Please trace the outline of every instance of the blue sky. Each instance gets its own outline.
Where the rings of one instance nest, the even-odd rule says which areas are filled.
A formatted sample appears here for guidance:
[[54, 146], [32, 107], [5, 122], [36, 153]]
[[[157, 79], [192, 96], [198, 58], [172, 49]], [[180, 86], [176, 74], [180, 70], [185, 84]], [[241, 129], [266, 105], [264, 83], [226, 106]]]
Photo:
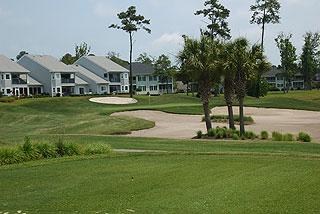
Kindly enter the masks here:
[[[158, 56], [164, 53], [173, 57], [182, 47], [182, 33], [198, 39], [200, 33], [199, 29], [207, 26], [201, 20], [207, 21], [203, 17], [192, 15], [197, 10], [202, 9], [204, 0], [107, 0], [5, 0], [0, 0], [0, 53], [13, 59], [22, 50], [35, 54], [48, 54], [60, 58], [66, 53], [74, 54], [75, 45], [86, 41], [91, 47], [91, 52], [97, 55], [106, 55], [108, 51], [114, 51], [120, 53], [120, 58], [129, 59], [129, 49], [128, 34], [116, 29], [109, 29], [108, 26], [113, 23], [119, 23], [116, 14], [127, 9], [130, 5], [136, 5], [138, 13], [151, 20], [151, 34], [141, 31], [135, 34], [134, 59], [141, 53], [145, 52], [154, 56]], [[293, 42], [300, 54], [303, 43], [303, 36], [306, 31], [320, 31], [320, 0], [279, 0], [282, 5], [281, 12], [281, 24], [266, 26], [266, 54], [271, 62], [276, 65], [280, 62], [279, 52], [275, 44], [274, 39], [280, 31], [293, 34]], [[220, 0], [231, 12], [229, 22], [233, 38], [245, 36], [253, 43], [260, 41], [261, 33], [260, 26], [248, 24], [252, 13], [248, 9], [255, 0]]]

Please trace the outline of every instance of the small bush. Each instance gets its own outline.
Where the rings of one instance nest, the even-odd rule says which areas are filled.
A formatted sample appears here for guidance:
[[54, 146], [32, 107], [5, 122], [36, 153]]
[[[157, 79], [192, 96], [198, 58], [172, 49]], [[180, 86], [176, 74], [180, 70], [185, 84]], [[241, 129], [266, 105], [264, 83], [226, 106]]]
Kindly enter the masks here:
[[24, 155], [19, 148], [15, 147], [11, 147], [13, 148], [4, 148], [0, 149], [0, 165], [5, 165], [10, 164], [19, 163], [24, 161]]
[[41, 155], [35, 146], [31, 143], [30, 138], [26, 136], [23, 143], [20, 148], [23, 153], [26, 160], [36, 160], [40, 158], [41, 156]]
[[250, 131], [246, 131], [245, 133], [245, 137], [248, 139], [255, 139], [256, 138], [256, 134], [254, 132]]
[[214, 129], [210, 129], [207, 134], [209, 138], [210, 137], [214, 137], [216, 134], [216, 130]]
[[233, 140], [239, 140], [239, 135], [235, 133], [233, 135]]
[[234, 130], [234, 133], [238, 135], [239, 137], [240, 135], [240, 130]]
[[56, 150], [56, 148], [53, 144], [45, 143], [39, 143], [35, 145], [41, 155], [42, 158], [54, 158], [58, 156], [58, 154]]
[[197, 137], [198, 139], [202, 138], [203, 133], [201, 133], [203, 132], [199, 130], [197, 133]]
[[277, 141], [282, 141], [283, 140], [283, 136], [280, 132], [274, 131], [272, 133], [272, 140]]
[[233, 137], [233, 132], [235, 131], [232, 129], [227, 129], [227, 137]]
[[300, 132], [298, 136], [298, 140], [306, 142], [311, 142], [312, 139], [310, 135], [306, 133], [302, 132]]
[[221, 131], [218, 132], [222, 132], [220, 134], [222, 138], [226, 138], [227, 136], [227, 129], [225, 127], [219, 130]]
[[95, 144], [90, 144], [85, 146], [84, 149], [84, 154], [88, 155], [99, 154], [103, 154], [110, 153], [112, 150], [110, 146], [110, 145], [102, 143], [97, 143]]
[[283, 140], [286, 141], [294, 141], [294, 136], [292, 134], [288, 133], [283, 135]]
[[269, 135], [267, 131], [261, 131], [261, 138], [264, 139], [268, 139], [269, 137]]

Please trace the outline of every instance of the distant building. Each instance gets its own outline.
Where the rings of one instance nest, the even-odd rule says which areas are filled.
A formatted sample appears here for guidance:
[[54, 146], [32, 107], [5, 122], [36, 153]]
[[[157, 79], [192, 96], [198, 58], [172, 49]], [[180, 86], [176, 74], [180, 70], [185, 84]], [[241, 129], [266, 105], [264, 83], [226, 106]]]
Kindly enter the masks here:
[[[154, 76], [155, 71], [153, 66], [145, 64], [138, 62], [133, 62], [132, 64], [133, 82], [133, 86], [134, 90], [141, 89], [141, 91], [136, 93], [141, 94], [159, 94], [174, 93], [173, 86], [173, 80], [172, 78], [168, 79], [168, 83], [165, 81], [160, 81], [160, 79], [158, 76]], [[130, 64], [125, 67], [129, 70]]]
[[[73, 64], [78, 65], [93, 73], [100, 78], [94, 87], [92, 80], [90, 84], [92, 88], [91, 90], [94, 91], [97, 86], [101, 87], [97, 91], [98, 94], [105, 93], [114, 93], [112, 92], [121, 93], [129, 93], [129, 71], [125, 68], [121, 66], [107, 58], [103, 56], [83, 56]], [[87, 73], [81, 69], [80, 74]], [[105, 80], [105, 82], [101, 82], [101, 79]]]
[[[264, 74], [269, 84], [272, 85], [280, 90], [282, 90], [284, 87], [284, 78], [282, 77], [280, 77], [283, 71], [284, 70], [275, 68], [275, 69], [272, 70]], [[290, 89], [295, 89], [295, 90], [299, 89], [303, 89], [305, 88], [304, 79], [302, 74], [299, 73], [295, 75], [295, 76], [291, 82]]]
[[51, 56], [47, 55], [35, 55], [25, 54], [17, 63], [30, 71], [30, 76], [38, 80], [43, 86], [43, 92], [48, 93], [52, 96], [56, 96], [59, 94], [63, 96], [68, 96], [72, 94], [77, 94], [77, 90], [78, 86], [85, 86], [89, 84], [80, 78], [76, 78], [76, 70], [68, 66], [61, 62], [57, 59]]

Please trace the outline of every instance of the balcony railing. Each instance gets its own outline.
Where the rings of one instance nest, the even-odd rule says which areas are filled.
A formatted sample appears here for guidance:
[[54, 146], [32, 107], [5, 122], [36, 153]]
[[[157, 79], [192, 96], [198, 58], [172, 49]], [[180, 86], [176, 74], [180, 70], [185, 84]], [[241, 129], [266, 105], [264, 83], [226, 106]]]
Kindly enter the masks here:
[[109, 81], [112, 82], [120, 82], [120, 78], [109, 78]]
[[61, 78], [61, 83], [75, 83], [75, 79], [69, 79]]
[[13, 80], [12, 78], [12, 84], [27, 84], [27, 81], [19, 78], [18, 79], [14, 78]]

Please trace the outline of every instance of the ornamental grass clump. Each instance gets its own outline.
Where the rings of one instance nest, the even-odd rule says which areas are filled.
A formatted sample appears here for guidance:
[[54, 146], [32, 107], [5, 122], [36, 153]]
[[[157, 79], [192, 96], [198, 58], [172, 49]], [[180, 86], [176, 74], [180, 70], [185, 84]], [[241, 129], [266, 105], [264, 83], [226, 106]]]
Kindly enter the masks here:
[[289, 133], [285, 134], [283, 136], [283, 141], [294, 141], [294, 137], [293, 134]]
[[264, 139], [268, 139], [269, 137], [269, 135], [267, 131], [263, 130], [262, 132], [261, 130], [261, 138]]
[[304, 132], [300, 132], [298, 136], [298, 140], [306, 142], [311, 142], [312, 140], [311, 136], [308, 134]]
[[17, 163], [23, 162], [25, 160], [24, 155], [24, 153], [17, 147], [8, 147], [4, 148], [0, 148], [0, 165], [5, 165]]
[[233, 140], [239, 140], [239, 135], [235, 133], [233, 135]]
[[34, 146], [36, 147], [38, 151], [41, 155], [42, 158], [54, 158], [58, 156], [58, 155], [55, 145], [54, 145], [50, 143], [39, 143]]
[[197, 138], [200, 139], [201, 139], [203, 134], [202, 131], [199, 130], [197, 133]]
[[272, 140], [277, 141], [283, 141], [283, 136], [280, 132], [274, 131], [272, 133]]
[[216, 133], [216, 131], [213, 127], [213, 129], [209, 129], [208, 134], [207, 132], [208, 137], [215, 137]]
[[248, 139], [255, 139], [256, 138], [256, 134], [254, 132], [250, 131], [246, 131], [245, 133], [245, 137]]
[[27, 160], [25, 161], [32, 160], [36, 160], [41, 158], [41, 155], [37, 148], [32, 144], [30, 138], [26, 136], [24, 139], [24, 143], [21, 145], [20, 149], [24, 154], [24, 156], [23, 157]]
[[107, 144], [103, 143], [94, 143], [96, 144], [91, 144], [85, 145], [83, 151], [84, 149], [84, 154], [89, 155], [99, 154], [103, 154], [110, 153], [112, 150], [111, 146]]

